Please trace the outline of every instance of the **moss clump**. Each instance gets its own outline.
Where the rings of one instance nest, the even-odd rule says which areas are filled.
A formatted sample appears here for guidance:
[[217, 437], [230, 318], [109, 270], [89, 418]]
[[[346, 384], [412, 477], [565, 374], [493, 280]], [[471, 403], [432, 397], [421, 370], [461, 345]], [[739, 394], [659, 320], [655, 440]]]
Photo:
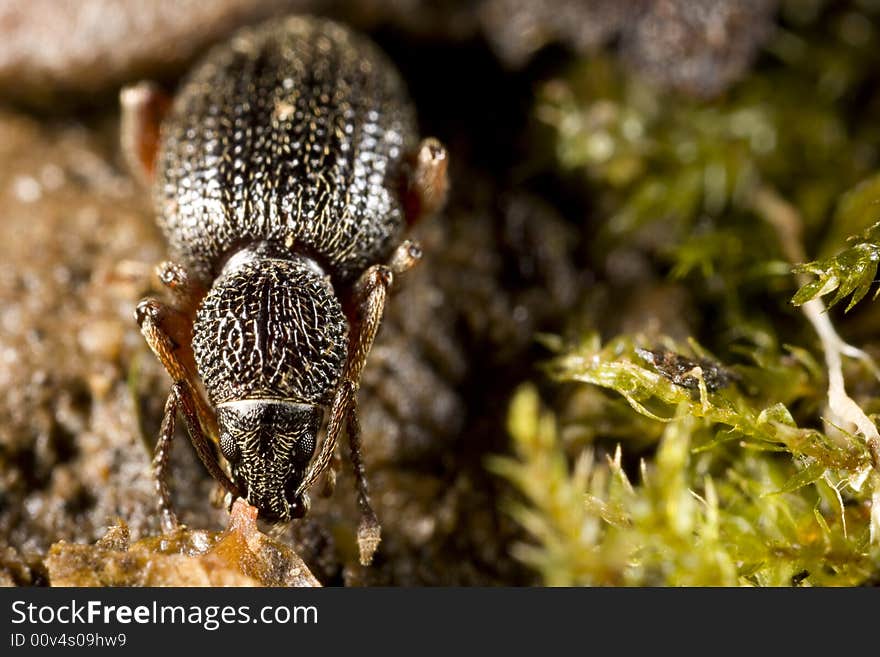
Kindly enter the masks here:
[[859, 236], [851, 238], [852, 245], [833, 257], [804, 264], [796, 268], [797, 273], [809, 274], [816, 277], [801, 287], [792, 299], [793, 304], [799, 305], [835, 292], [828, 305], [833, 306], [849, 296], [850, 300], [846, 307], [847, 311], [853, 308], [869, 291], [875, 281], [880, 253], [880, 221], [870, 227]]
[[493, 457], [489, 467], [513, 483], [521, 495], [509, 500], [509, 510], [534, 539], [516, 546], [516, 555], [539, 571], [550, 585], [857, 585], [871, 580], [880, 565], [880, 545], [872, 539], [871, 502], [880, 480], [873, 468], [869, 452], [858, 436], [834, 435], [796, 425], [786, 405], [762, 391], [765, 382], [742, 370], [743, 385], [759, 392], [748, 396], [735, 385], [710, 392], [698, 369], [699, 390], [677, 385], [640, 359], [631, 341], [622, 337], [601, 347], [596, 338], [558, 355], [550, 365], [553, 380], [595, 385], [622, 395], [634, 411], [658, 424], [656, 447], [650, 457], [628, 464], [623, 456], [632, 446], [624, 438], [611, 453], [594, 444], [584, 448], [564, 439], [579, 422], [561, 420], [542, 407], [536, 388], [525, 384], [514, 397], [508, 420], [515, 456]]
[[596, 57], [579, 61], [539, 86], [534, 112], [536, 132], [541, 142], [550, 144], [545, 160], [578, 190], [588, 208], [591, 255], [599, 272], [613, 278], [615, 255], [623, 250], [640, 252], [658, 274], [687, 282], [728, 326], [736, 324], [742, 334], [765, 331], [786, 308], [767, 308], [768, 292], [784, 306], [795, 282], [790, 275], [791, 250], [778, 239], [779, 224], [767, 216], [767, 195], [780, 196], [798, 210], [798, 225], [790, 229], [802, 252], [824, 254], [834, 249], [843, 237], [867, 228], [865, 212], [835, 211], [846, 191], [873, 175], [877, 167], [880, 130], [870, 109], [880, 100], [876, 88], [880, 49], [879, 8], [868, 2], [815, 3], [784, 2], [775, 36], [767, 45], [754, 72], [715, 101], [707, 102], [662, 90], [649, 80], [629, 73], [611, 58]]
[[[516, 546], [516, 555], [552, 584], [641, 585], [856, 585], [876, 582], [880, 571], [880, 436], [875, 419], [880, 407], [880, 381], [872, 355], [878, 353], [876, 308], [864, 303], [856, 314], [829, 314], [822, 298], [830, 294], [830, 307], [849, 297], [850, 309], [870, 292], [880, 255], [880, 135], [876, 120], [880, 15], [875, 2], [782, 2], [779, 27], [752, 74], [712, 102], [683, 98], [624, 72], [612, 60], [597, 57], [568, 68], [539, 88], [534, 111], [539, 132], [551, 140], [545, 163], [569, 183], [591, 245], [587, 259], [595, 279], [582, 316], [572, 317], [562, 336], [543, 339], [553, 354], [538, 381], [522, 385], [509, 406], [510, 455], [492, 457], [490, 468], [513, 485], [506, 507], [529, 536]], [[628, 312], [626, 300], [677, 283], [685, 311], [668, 314], [644, 330], [614, 316]]]

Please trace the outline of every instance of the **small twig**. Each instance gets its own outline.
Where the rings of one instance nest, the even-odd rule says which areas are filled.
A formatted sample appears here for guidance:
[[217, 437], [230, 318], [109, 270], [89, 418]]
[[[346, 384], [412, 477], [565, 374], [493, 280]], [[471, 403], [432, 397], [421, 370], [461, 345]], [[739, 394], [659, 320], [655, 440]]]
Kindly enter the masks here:
[[876, 426], [846, 392], [842, 368], [842, 356], [845, 352], [844, 347], [848, 346], [836, 332], [827, 313], [823, 302], [818, 298], [803, 304], [802, 310], [817, 332], [823, 347], [829, 379], [828, 394], [829, 407], [834, 417], [851, 422], [865, 438], [875, 468], [880, 468], [880, 435]]
[[[878, 369], [868, 354], [846, 343], [837, 333], [832, 324], [824, 303], [821, 299], [814, 299], [801, 306], [802, 311], [817, 333], [823, 349], [828, 375], [828, 407], [835, 420], [841, 420], [855, 426], [864, 437], [869, 450], [874, 468], [880, 470], [880, 433], [873, 422], [846, 392], [842, 366], [842, 356], [854, 357], [867, 363], [876, 376]], [[803, 222], [797, 209], [774, 190], [762, 185], [755, 192], [752, 199], [756, 212], [775, 229], [784, 255], [793, 265], [807, 260], [801, 237]], [[804, 275], [798, 275], [798, 282], [804, 284]]]

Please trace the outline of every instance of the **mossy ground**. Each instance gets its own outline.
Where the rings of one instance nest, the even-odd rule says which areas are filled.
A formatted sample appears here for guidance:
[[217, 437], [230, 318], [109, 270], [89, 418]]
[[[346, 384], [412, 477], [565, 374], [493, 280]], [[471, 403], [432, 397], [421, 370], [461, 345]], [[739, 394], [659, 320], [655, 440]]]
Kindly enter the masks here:
[[[875, 583], [880, 572], [880, 468], [876, 422], [880, 386], [872, 355], [877, 353], [877, 309], [864, 299], [876, 286], [880, 200], [876, 178], [880, 138], [876, 119], [878, 12], [872, 3], [782, 2], [778, 29], [749, 75], [713, 101], [683, 99], [622, 71], [612, 59], [588, 60], [543, 83], [535, 104], [536, 131], [550, 136], [547, 160], [588, 197], [591, 264], [597, 276], [593, 298], [617, 299], [664, 278], [685, 286], [685, 329], [660, 322], [636, 331], [611, 330], [602, 312], [589, 309], [571, 320], [561, 337], [548, 337], [544, 374], [515, 393], [508, 416], [513, 455], [493, 457], [488, 466], [514, 485], [507, 509], [532, 537], [516, 546], [517, 556], [541, 573], [547, 584], [656, 585], [854, 585]], [[636, 273], [616, 266], [618, 251], [642, 262]], [[835, 305], [848, 297], [847, 315]]]

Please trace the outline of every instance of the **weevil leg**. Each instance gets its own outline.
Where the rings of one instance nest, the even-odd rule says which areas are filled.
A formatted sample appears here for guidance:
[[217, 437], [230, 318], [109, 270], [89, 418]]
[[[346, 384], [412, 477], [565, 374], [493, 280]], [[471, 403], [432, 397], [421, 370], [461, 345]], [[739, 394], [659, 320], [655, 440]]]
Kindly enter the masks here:
[[207, 433], [212, 436], [218, 435], [215, 413], [198, 390], [195, 361], [190, 345], [192, 330], [192, 320], [188, 314], [153, 298], [145, 298], [137, 305], [135, 316], [143, 336], [153, 352], [165, 368], [174, 383], [182, 380], [191, 390], [191, 396], [195, 399], [198, 415]]
[[178, 411], [182, 412], [193, 443], [200, 459], [212, 475], [232, 494], [234, 499], [239, 496], [239, 492], [216, 462], [216, 457], [209, 441], [202, 431], [195, 409], [195, 405], [191, 402], [185, 385], [180, 381], [173, 385], [166, 404], [159, 437], [154, 452], [152, 465], [156, 489], [158, 496], [161, 528], [164, 533], [170, 533], [181, 526], [174, 511], [168, 481], [168, 464], [176, 427], [176, 418]]
[[361, 430], [357, 407], [357, 401], [355, 397], [349, 413], [348, 430], [350, 453], [356, 479], [357, 496], [361, 517], [357, 535], [361, 564], [366, 565], [370, 564], [381, 540], [381, 527], [375, 512], [370, 502], [369, 489], [366, 472], [361, 453]]
[[343, 429], [349, 429], [358, 491], [358, 499], [361, 510], [361, 521], [358, 534], [361, 564], [368, 565], [380, 541], [380, 525], [370, 504], [365, 472], [360, 453], [360, 425], [357, 416], [357, 404], [356, 397], [363, 368], [380, 326], [388, 291], [392, 285], [394, 273], [403, 273], [415, 265], [422, 256], [421, 248], [415, 242], [405, 241], [396, 250], [387, 265], [374, 265], [363, 274], [353, 289], [355, 313], [349, 344], [349, 352], [342, 378], [333, 399], [327, 431], [319, 453], [310, 465], [296, 493], [301, 496], [330, 465]]
[[423, 256], [423, 251], [419, 243], [414, 240], [405, 240], [395, 251], [389, 260], [387, 265], [393, 274], [403, 274], [418, 264]]
[[177, 409], [178, 410], [176, 395], [172, 391], [169, 395], [166, 403], [158, 441], [155, 447], [152, 464], [155, 486], [159, 501], [160, 522], [163, 533], [171, 533], [180, 526], [173, 508], [170, 491], [168, 484], [168, 463], [175, 433]]
[[120, 139], [123, 156], [130, 171], [143, 183], [149, 183], [153, 177], [156, 157], [159, 141], [159, 127], [170, 106], [170, 97], [153, 82], [144, 81], [121, 89], [120, 95], [121, 114], [120, 131]]
[[404, 194], [404, 203], [407, 222], [411, 225], [435, 214], [444, 204], [448, 189], [448, 151], [437, 138], [426, 138], [420, 143], [419, 148], [413, 156]]
[[325, 437], [322, 443], [320, 452], [312, 461], [296, 491], [297, 496], [304, 495], [321, 474], [326, 471], [332, 460], [340, 434], [345, 427], [347, 410], [350, 406], [355, 393], [356, 387], [354, 383], [344, 378], [337, 388], [331, 405], [328, 425]]
[[155, 299], [146, 298], [137, 305], [136, 318], [147, 343], [172, 378], [172, 391], [177, 409], [182, 412], [191, 440], [200, 459], [213, 477], [235, 497], [239, 496], [239, 491], [219, 464], [217, 455], [211, 439], [218, 435], [216, 416], [199, 391], [192, 352], [188, 346], [192, 328], [191, 320], [188, 315]]
[[210, 439], [205, 433], [198, 412], [194, 397], [188, 384], [183, 381], [178, 381], [172, 387], [172, 391], [175, 395], [186, 424], [193, 445], [200, 459], [206, 468], [219, 484], [225, 488], [232, 496], [233, 501], [241, 496], [241, 492], [228, 476], [218, 461], [216, 452]]
[[172, 261], [164, 261], [155, 267], [155, 274], [159, 281], [171, 294], [173, 301], [173, 307], [181, 313], [191, 318], [195, 313], [197, 305], [206, 294], [205, 288], [197, 281], [191, 277], [183, 266]]
[[416, 241], [406, 240], [400, 244], [386, 265], [374, 265], [364, 272], [354, 287], [354, 305], [356, 314], [352, 322], [349, 354], [343, 376], [352, 382], [359, 383], [362, 371], [379, 329], [388, 293], [393, 283], [394, 275], [404, 273], [416, 265], [422, 257], [422, 249]]

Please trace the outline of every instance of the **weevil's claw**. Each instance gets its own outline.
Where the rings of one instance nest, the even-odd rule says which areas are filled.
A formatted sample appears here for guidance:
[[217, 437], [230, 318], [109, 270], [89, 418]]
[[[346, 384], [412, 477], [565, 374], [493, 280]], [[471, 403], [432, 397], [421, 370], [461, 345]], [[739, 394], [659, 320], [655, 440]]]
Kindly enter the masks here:
[[369, 566], [372, 562], [375, 553], [381, 541], [381, 528], [375, 516], [366, 514], [362, 518], [358, 529], [357, 538], [361, 565], [365, 566]]

